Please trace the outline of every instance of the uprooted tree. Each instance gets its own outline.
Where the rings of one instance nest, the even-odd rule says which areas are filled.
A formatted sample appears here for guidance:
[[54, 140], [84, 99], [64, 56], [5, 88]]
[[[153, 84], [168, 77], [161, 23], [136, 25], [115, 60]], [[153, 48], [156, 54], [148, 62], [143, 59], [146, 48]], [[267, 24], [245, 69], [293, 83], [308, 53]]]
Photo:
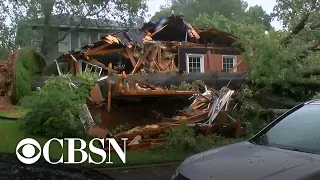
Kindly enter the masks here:
[[304, 101], [309, 100], [319, 93], [320, 83], [319, 77], [320, 73], [319, 62], [320, 55], [314, 48], [319, 44], [320, 34], [320, 23], [319, 19], [320, 15], [319, 9], [320, 5], [318, 0], [278, 0], [274, 10], [273, 16], [284, 22], [284, 29], [280, 31], [267, 31], [263, 24], [255, 23], [251, 24], [244, 18], [235, 21], [217, 13], [211, 14], [200, 14], [194, 23], [198, 26], [204, 26], [208, 27], [213, 26], [226, 31], [235, 35], [239, 38], [239, 42], [244, 49], [243, 55], [250, 68], [248, 81], [247, 85], [243, 88], [242, 94], [245, 99], [244, 105], [240, 107], [245, 109], [246, 114], [241, 117], [244, 119], [254, 118], [263, 108], [275, 108], [288, 109]]

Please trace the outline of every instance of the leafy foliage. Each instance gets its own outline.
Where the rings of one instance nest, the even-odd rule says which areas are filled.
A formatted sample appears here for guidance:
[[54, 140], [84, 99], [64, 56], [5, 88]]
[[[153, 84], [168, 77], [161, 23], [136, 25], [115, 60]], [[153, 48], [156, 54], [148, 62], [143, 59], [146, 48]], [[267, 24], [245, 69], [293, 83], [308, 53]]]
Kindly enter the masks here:
[[68, 77], [51, 77], [46, 81], [45, 86], [39, 89], [30, 96], [23, 98], [21, 106], [30, 109], [23, 118], [25, 131], [27, 134], [34, 135], [43, 135], [47, 137], [63, 138], [64, 137], [82, 137], [84, 134], [83, 126], [79, 116], [79, 107], [85, 104], [86, 100], [89, 95], [90, 87], [97, 82], [97, 75], [90, 76], [88, 71], [81, 76], [82, 81], [81, 85], [75, 88]]
[[42, 59], [38, 59], [38, 58], [34, 56], [34, 51], [28, 48], [22, 48], [18, 53], [16, 57], [15, 71], [16, 75], [16, 97], [17, 101], [18, 101], [25, 96], [30, 95], [32, 92], [31, 87], [31, 83], [33, 79], [34, 75], [42, 73], [43, 67]]
[[166, 6], [162, 6], [158, 12], [152, 17], [152, 20], [156, 20], [163, 17], [170, 16], [172, 11], [176, 14], [183, 15], [186, 20], [191, 22], [195, 20], [201, 14], [205, 14], [212, 15], [216, 13], [221, 15], [226, 18], [234, 21], [238, 21], [244, 19], [251, 23], [255, 23], [264, 24], [267, 28], [271, 28], [270, 22], [272, 18], [263, 10], [261, 6], [254, 6], [248, 8], [247, 2], [240, 0], [218, 1], [220, 0], [171, 0]]
[[195, 134], [192, 128], [188, 128], [186, 124], [182, 124], [178, 127], [168, 129], [164, 135], [163, 135], [167, 140], [164, 145], [163, 150], [163, 151], [168, 152], [195, 153], [201, 152], [212, 148], [229, 144], [238, 141], [237, 139], [228, 139], [218, 136], [214, 135], [206, 136], [201, 135], [195, 136]]

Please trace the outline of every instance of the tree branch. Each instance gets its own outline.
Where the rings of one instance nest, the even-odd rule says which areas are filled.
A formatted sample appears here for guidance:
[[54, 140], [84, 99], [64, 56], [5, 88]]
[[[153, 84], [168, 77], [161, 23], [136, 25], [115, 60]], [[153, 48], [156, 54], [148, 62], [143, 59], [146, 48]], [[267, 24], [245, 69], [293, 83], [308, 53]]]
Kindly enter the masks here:
[[[310, 0], [310, 4], [311, 6], [309, 12], [306, 13], [300, 20], [292, 29], [290, 34], [285, 37], [282, 42], [286, 46], [294, 36], [298, 34], [304, 29], [306, 24], [309, 19], [310, 16], [312, 12], [316, 11], [320, 11], [319, 10], [320, 7], [317, 7], [317, 0]], [[281, 2], [285, 3], [286, 2], [285, 0], [281, 0]], [[289, 3], [285, 5], [288, 5], [289, 7]]]
[[85, 21], [88, 16], [92, 16], [98, 14], [104, 10], [107, 6], [107, 4], [103, 5], [105, 6], [102, 6], [100, 10], [96, 12], [91, 14], [90, 11], [86, 11], [88, 12], [83, 16], [82, 16], [81, 20], [77, 23], [77, 25], [69, 29], [62, 37], [58, 38], [58, 40], [53, 43], [53, 45], [56, 44], [60, 43], [62, 41], [67, 37], [69, 33], [71, 33], [79, 28], [84, 21]]

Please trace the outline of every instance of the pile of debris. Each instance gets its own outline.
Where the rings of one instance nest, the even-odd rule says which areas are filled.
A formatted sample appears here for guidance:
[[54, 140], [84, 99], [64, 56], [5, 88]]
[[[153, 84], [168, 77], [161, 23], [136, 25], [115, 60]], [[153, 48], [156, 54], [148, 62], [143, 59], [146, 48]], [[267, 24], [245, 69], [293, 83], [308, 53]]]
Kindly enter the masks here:
[[15, 87], [14, 78], [15, 77], [14, 73], [15, 59], [16, 53], [13, 53], [9, 55], [8, 59], [0, 61], [0, 110], [3, 110], [12, 109], [16, 107], [11, 103], [11, 97], [14, 96], [15, 91]]
[[[172, 89], [164, 88], [150, 84], [134, 78], [127, 77], [127, 76], [124, 71], [120, 76], [114, 75], [117, 76], [117, 81], [115, 89], [114, 96], [149, 96], [170, 95], [190, 95], [194, 94], [198, 92], [195, 88], [181, 89]], [[112, 78], [109, 78], [109, 82], [110, 80]]]
[[[236, 92], [224, 86], [221, 90], [217, 91], [213, 89], [208, 89], [202, 94], [196, 94], [193, 96], [194, 100], [189, 107], [179, 112], [179, 115], [171, 118], [164, 119], [164, 122], [145, 126], [144, 127], [138, 126], [128, 131], [113, 135], [112, 137], [116, 139], [120, 145], [123, 141], [120, 138], [128, 138], [127, 145], [126, 143], [127, 150], [146, 150], [156, 146], [162, 146], [166, 139], [161, 136], [167, 129], [176, 127], [185, 122], [190, 128], [194, 128], [198, 132], [205, 135], [214, 134], [230, 137], [241, 137], [244, 133], [244, 127], [242, 127], [241, 122], [232, 118], [229, 114], [236, 106], [236, 104], [232, 103], [234, 93]], [[231, 123], [227, 123], [228, 119], [231, 119]]]

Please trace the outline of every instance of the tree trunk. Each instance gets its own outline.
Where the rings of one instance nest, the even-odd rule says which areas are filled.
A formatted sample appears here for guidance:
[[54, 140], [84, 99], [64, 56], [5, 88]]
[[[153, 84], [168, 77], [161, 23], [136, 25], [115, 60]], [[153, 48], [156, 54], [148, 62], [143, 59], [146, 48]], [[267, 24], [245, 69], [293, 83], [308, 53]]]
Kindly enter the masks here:
[[138, 74], [128, 75], [128, 77], [131, 77], [154, 85], [165, 86], [175, 85], [179, 85], [183, 82], [191, 83], [198, 80], [203, 81], [209, 88], [213, 88], [218, 90], [222, 87], [228, 85], [229, 88], [234, 89], [240, 89], [242, 85], [246, 83], [247, 76], [246, 72], [233, 73], [211, 72], [207, 72], [205, 73], [190, 73], [180, 74], [176, 73], [170, 74], [152, 74], [142, 75]]
[[52, 29], [51, 22], [51, 17], [55, 1], [56, 0], [44, 0], [41, 5], [42, 5], [42, 9], [44, 17], [43, 26], [42, 38], [41, 47], [41, 54], [45, 57], [50, 49], [49, 45], [51, 34], [51, 27]]

